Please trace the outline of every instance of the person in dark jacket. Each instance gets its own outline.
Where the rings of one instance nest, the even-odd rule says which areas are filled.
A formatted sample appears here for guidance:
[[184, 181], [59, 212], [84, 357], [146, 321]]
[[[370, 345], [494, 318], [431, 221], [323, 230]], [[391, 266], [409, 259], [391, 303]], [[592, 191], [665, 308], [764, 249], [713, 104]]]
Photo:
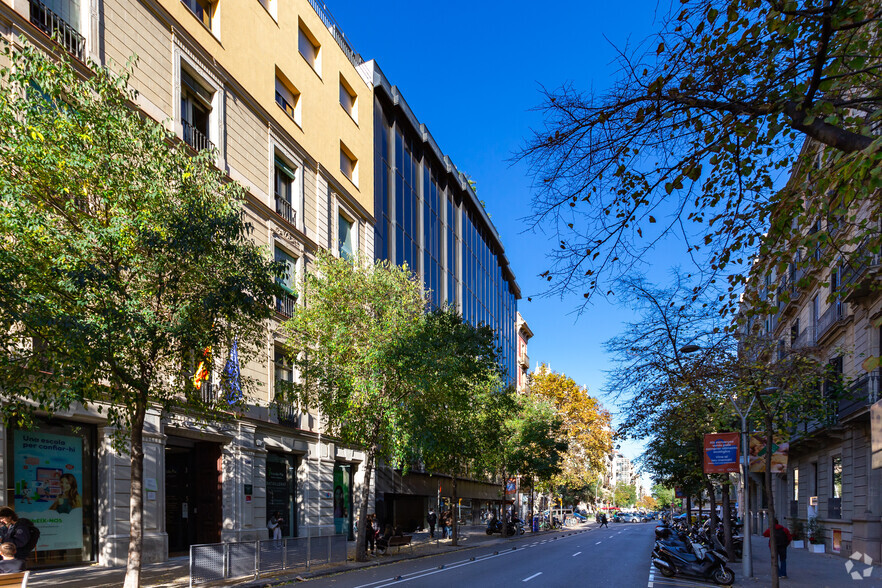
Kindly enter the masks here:
[[24, 549], [30, 540], [30, 534], [27, 526], [24, 521], [20, 520], [18, 516], [12, 508], [3, 506], [0, 510], [0, 524], [5, 525], [5, 531], [0, 538], [3, 542], [10, 542], [14, 544], [16, 548], [16, 553], [15, 558], [24, 561], [31, 551]]
[[430, 538], [434, 538], [435, 528], [438, 519], [434, 509], [430, 509], [427, 517], [427, 521], [429, 528]]
[[[787, 554], [787, 548], [793, 539], [789, 529], [779, 524], [777, 519], [774, 519], [774, 523], [773, 527], [776, 533], [776, 546], [778, 561], [778, 572], [779, 578], [787, 578], [786, 562]], [[770, 529], [766, 529], [763, 534], [764, 537], [770, 537]], [[769, 546], [772, 543], [770, 539]]]
[[15, 544], [11, 542], [6, 542], [1, 544], [0, 545], [0, 556], [2, 556], [2, 560], [0, 560], [0, 574], [20, 572], [24, 570], [24, 561], [16, 558], [16, 552], [17, 550]]

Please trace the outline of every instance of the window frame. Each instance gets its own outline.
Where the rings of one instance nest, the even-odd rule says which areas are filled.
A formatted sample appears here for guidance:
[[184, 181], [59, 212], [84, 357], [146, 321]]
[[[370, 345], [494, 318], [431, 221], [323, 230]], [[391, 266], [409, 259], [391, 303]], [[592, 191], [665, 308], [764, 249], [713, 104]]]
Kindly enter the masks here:
[[[358, 174], [359, 170], [358, 165], [358, 159], [346, 145], [340, 140], [340, 171], [354, 186], [358, 187]], [[344, 161], [346, 164], [344, 167]]]
[[341, 73], [339, 83], [339, 97], [341, 106], [343, 109], [357, 125], [358, 123], [358, 95], [352, 87]]
[[275, 91], [274, 100], [276, 104], [285, 114], [285, 115], [302, 129], [302, 93], [276, 68]]
[[[305, 24], [302, 19], [298, 19], [298, 52], [317, 75], [321, 78], [322, 64], [322, 49], [321, 44]], [[308, 46], [311, 49], [308, 56], [304, 51]]]

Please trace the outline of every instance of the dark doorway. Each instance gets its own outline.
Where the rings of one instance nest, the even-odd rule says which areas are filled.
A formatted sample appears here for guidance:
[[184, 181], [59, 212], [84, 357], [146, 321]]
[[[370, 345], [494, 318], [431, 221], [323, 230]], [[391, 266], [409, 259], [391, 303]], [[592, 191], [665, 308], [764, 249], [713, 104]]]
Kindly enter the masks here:
[[296, 492], [296, 458], [292, 455], [269, 453], [267, 457], [266, 474], [267, 509], [267, 521], [277, 512], [282, 515], [282, 522], [280, 526], [282, 537], [297, 537], [297, 527], [296, 504], [295, 498]]
[[168, 535], [170, 556], [187, 554], [191, 544], [219, 543], [221, 539], [222, 506], [221, 499], [221, 444], [209, 442], [194, 442], [183, 439], [170, 438], [165, 453], [166, 495], [166, 530]]

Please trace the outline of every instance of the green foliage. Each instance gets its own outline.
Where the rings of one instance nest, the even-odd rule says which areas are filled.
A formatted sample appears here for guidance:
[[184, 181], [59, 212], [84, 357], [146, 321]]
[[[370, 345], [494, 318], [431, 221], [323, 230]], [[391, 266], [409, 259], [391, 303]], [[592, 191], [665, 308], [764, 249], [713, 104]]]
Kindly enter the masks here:
[[[757, 253], [763, 258], [759, 267], [783, 270], [794, 261], [802, 272], [841, 264], [853, 270], [865, 266], [871, 255], [880, 253], [879, 219], [882, 206], [882, 149], [878, 131], [882, 118], [882, 45], [878, 43], [881, 16], [874, 2], [840, 2], [729, 0], [721, 4], [699, 0], [672, 3], [658, 34], [621, 52], [619, 74], [609, 89], [600, 94], [584, 93], [569, 85], [544, 93], [545, 124], [529, 140], [521, 155], [532, 163], [539, 189], [534, 202], [535, 216], [562, 232], [547, 277], [551, 293], [616, 294], [615, 282], [665, 237], [678, 238], [703, 276], [702, 286], [729, 281], [722, 312], [733, 311]], [[792, 171], [791, 181], [781, 189], [781, 178]]]
[[614, 505], [620, 507], [629, 507], [634, 505], [636, 501], [636, 486], [633, 484], [622, 484], [620, 483], [615, 486], [613, 494]]
[[202, 414], [230, 406], [205, 403], [189, 381], [197, 357], [209, 346], [219, 356], [236, 338], [244, 362], [264, 352], [265, 325], [276, 290], [272, 277], [275, 267], [249, 237], [250, 227], [242, 220], [243, 190], [214, 167], [212, 153], [193, 154], [160, 125], [129, 108], [136, 95], [127, 85], [127, 77], [96, 66], [84, 81], [62, 54], [56, 60], [27, 45], [19, 50], [5, 44], [2, 51], [11, 64], [0, 72], [0, 248], [0, 331], [5, 351], [0, 358], [4, 418], [12, 425], [29, 426], [34, 408], [51, 412], [67, 409], [75, 403], [96, 404], [120, 430], [119, 446], [150, 404]]
[[517, 411], [507, 421], [502, 434], [506, 437], [509, 448], [507, 455], [511, 470], [535, 479], [540, 482], [548, 482], [563, 471], [564, 459], [568, 444], [565, 439], [563, 420], [550, 402], [531, 396], [517, 396]]
[[660, 484], [655, 484], [652, 489], [652, 495], [656, 500], [660, 508], [668, 508], [672, 505], [674, 498], [674, 492], [673, 488], [667, 487]]
[[825, 536], [826, 530], [823, 524], [816, 517], [808, 518], [808, 527], [807, 532], [809, 540], [811, 544], [825, 544]]

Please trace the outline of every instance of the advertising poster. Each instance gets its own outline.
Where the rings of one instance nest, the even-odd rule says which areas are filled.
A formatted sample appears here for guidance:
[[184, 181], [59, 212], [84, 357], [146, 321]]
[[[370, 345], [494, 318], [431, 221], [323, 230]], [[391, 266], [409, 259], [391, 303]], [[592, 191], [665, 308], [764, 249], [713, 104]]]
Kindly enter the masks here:
[[[749, 436], [749, 443], [750, 443], [748, 456], [749, 470], [752, 472], [765, 472], [765, 463], [767, 447], [766, 436], [764, 433], [754, 433]], [[784, 441], [783, 436], [773, 436], [772, 450], [772, 473], [786, 473], [789, 447], [789, 443]]]
[[739, 472], [739, 433], [718, 433], [714, 434], [705, 434], [704, 439], [704, 473], [709, 474], [735, 472]]
[[80, 437], [16, 430], [14, 434], [14, 506], [19, 517], [30, 519], [42, 532], [37, 550], [83, 549], [83, 512], [80, 491], [83, 478], [83, 441]]

